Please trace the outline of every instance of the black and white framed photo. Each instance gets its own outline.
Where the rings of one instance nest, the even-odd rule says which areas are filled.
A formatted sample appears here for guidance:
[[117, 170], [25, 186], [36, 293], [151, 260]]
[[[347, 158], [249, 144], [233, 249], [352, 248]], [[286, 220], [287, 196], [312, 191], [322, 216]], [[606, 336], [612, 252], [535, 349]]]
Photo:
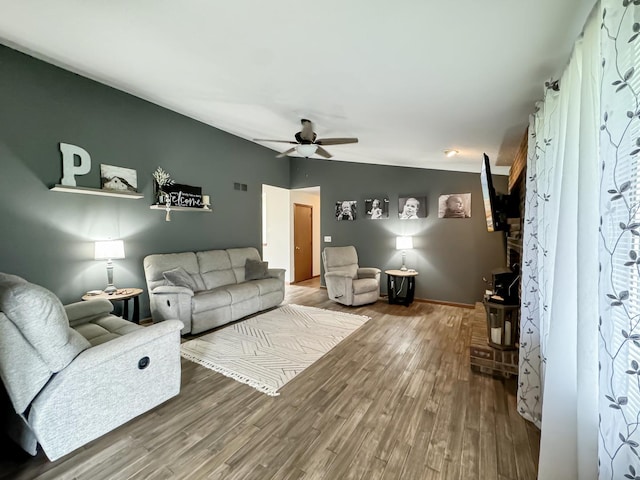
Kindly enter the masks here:
[[452, 194], [440, 195], [439, 199], [438, 218], [471, 218], [471, 193], [464, 193], [462, 194]]
[[365, 217], [369, 219], [383, 219], [388, 218], [389, 214], [389, 199], [385, 197], [375, 197], [377, 198], [365, 199]]
[[101, 174], [101, 188], [107, 190], [113, 190], [133, 192], [137, 192], [137, 175], [136, 170], [127, 168], [103, 164], [100, 165]]
[[337, 221], [346, 220], [351, 221], [356, 220], [357, 216], [357, 201], [349, 200], [342, 201], [336, 201], [335, 214]]
[[426, 196], [399, 196], [398, 205], [398, 215], [400, 219], [415, 219], [426, 218]]

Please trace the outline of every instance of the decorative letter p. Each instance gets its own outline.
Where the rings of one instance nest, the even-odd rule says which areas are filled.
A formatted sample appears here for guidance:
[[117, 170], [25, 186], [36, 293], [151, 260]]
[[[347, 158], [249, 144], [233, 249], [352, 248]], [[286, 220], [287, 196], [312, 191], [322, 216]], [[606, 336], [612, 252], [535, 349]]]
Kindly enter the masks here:
[[[61, 185], [72, 186], [76, 186], [75, 175], [83, 175], [88, 173], [91, 169], [91, 159], [89, 153], [81, 147], [74, 145], [64, 143], [60, 143], [60, 147], [63, 157], [63, 176], [61, 180]], [[75, 156], [79, 157], [79, 165], [75, 166]]]

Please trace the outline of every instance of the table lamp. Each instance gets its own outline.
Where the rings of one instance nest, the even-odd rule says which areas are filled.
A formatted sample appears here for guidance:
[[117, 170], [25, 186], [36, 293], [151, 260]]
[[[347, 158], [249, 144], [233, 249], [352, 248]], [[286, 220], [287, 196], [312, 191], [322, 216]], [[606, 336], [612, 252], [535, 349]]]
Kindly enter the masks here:
[[397, 236], [396, 239], [396, 250], [402, 250], [402, 267], [399, 269], [406, 272], [407, 268], [405, 264], [406, 254], [406, 249], [413, 249], [413, 242], [412, 237], [408, 236]]
[[117, 289], [113, 284], [113, 259], [121, 259], [125, 258], [124, 249], [124, 245], [122, 240], [112, 240], [108, 241], [95, 241], [95, 260], [107, 260], [107, 272], [108, 284], [104, 291], [105, 293], [110, 294], [115, 293]]

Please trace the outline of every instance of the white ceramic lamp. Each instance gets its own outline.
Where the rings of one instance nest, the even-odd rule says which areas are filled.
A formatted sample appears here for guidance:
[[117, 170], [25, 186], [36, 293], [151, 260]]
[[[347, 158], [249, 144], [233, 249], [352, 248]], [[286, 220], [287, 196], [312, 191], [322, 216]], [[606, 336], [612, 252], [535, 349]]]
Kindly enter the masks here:
[[108, 284], [104, 291], [105, 293], [110, 294], [115, 293], [117, 289], [113, 283], [113, 259], [121, 259], [125, 257], [123, 240], [111, 240], [109, 241], [99, 241], [95, 242], [95, 260], [107, 260], [107, 270]]
[[401, 271], [406, 271], [407, 269], [405, 264], [406, 254], [406, 249], [413, 249], [413, 241], [412, 237], [408, 236], [397, 236], [396, 239], [396, 250], [402, 250], [402, 264]]

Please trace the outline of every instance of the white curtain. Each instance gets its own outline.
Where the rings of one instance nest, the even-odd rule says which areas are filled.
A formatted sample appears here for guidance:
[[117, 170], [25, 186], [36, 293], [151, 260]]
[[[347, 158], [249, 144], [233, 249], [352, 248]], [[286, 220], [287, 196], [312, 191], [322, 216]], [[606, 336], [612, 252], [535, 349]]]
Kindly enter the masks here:
[[597, 289], [598, 276], [599, 176], [598, 169], [600, 22], [599, 7], [596, 7], [588, 20], [582, 37], [576, 43], [568, 65], [559, 81], [560, 92], [549, 88], [530, 121], [523, 245], [520, 356], [518, 408], [523, 416], [541, 427], [539, 479], [597, 478], [598, 386], [598, 326]]
[[601, 263], [599, 301], [600, 327], [599, 359], [601, 368], [598, 400], [600, 417], [599, 455], [601, 479], [636, 479], [640, 474], [640, 430], [640, 283], [640, 169], [638, 159], [640, 152], [640, 74], [637, 70], [640, 62], [640, 1], [605, 0], [601, 18], [602, 57], [600, 122], [600, 155], [602, 178], [599, 190], [601, 222], [600, 259]]

